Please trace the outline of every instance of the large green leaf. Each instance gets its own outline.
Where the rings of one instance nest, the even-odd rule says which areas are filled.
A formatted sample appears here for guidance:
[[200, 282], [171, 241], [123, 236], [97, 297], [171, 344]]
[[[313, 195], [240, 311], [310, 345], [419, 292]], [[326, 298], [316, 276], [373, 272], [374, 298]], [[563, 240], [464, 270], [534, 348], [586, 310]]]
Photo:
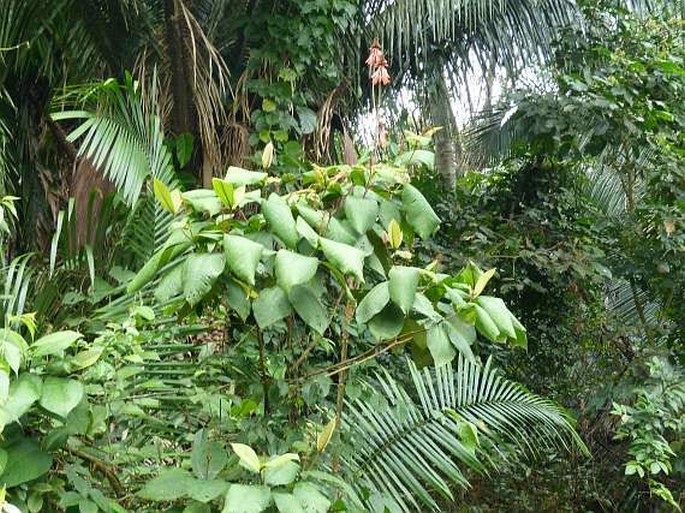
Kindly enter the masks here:
[[177, 265], [165, 274], [160, 280], [154, 292], [155, 297], [159, 302], [163, 304], [180, 295], [183, 291], [183, 265]]
[[301, 482], [296, 484], [293, 490], [293, 494], [299, 501], [302, 505], [305, 513], [326, 513], [331, 505], [331, 503], [326, 496], [321, 493], [313, 484], [306, 482]]
[[329, 322], [329, 318], [328, 313], [314, 291], [307, 284], [293, 286], [288, 292], [288, 296], [291, 304], [296, 313], [313, 329], [322, 336], [327, 329]]
[[272, 502], [271, 490], [265, 486], [250, 485], [232, 484], [227, 492], [222, 513], [260, 513], [266, 509]]
[[393, 339], [400, 334], [404, 325], [405, 317], [402, 311], [395, 305], [390, 302], [382, 311], [372, 318], [368, 325], [369, 329], [374, 337], [380, 341]]
[[463, 354], [466, 359], [475, 363], [475, 357], [468, 341], [464, 336], [462, 331], [458, 329], [456, 323], [443, 321], [442, 326], [450, 341], [457, 351]]
[[414, 267], [395, 266], [390, 269], [388, 276], [389, 278], [389, 292], [391, 300], [405, 313], [409, 312], [413, 305], [418, 286], [419, 278], [419, 269]]
[[273, 495], [274, 501], [279, 512], [280, 513], [306, 513], [302, 505], [298, 499], [294, 495], [287, 493], [278, 493], [274, 492]]
[[235, 311], [244, 322], [249, 315], [251, 309], [251, 305], [246, 292], [242, 287], [232, 280], [229, 280], [226, 289], [226, 299], [229, 307]]
[[487, 311], [477, 304], [473, 304], [476, 316], [475, 324], [477, 331], [491, 341], [496, 342], [502, 341], [503, 338], [499, 329], [492, 318]]
[[297, 244], [299, 238], [295, 220], [291, 210], [286, 201], [279, 195], [272, 193], [263, 205], [262, 210], [265, 218], [272, 232], [289, 248], [294, 248]]
[[7, 425], [20, 419], [40, 397], [42, 393], [42, 379], [36, 374], [25, 372], [20, 375], [18, 379], [11, 384], [9, 392], [9, 396], [5, 404], [0, 407], [0, 432]]
[[345, 201], [344, 210], [345, 214], [351, 225], [357, 233], [362, 234], [366, 233], [375, 223], [379, 212], [379, 208], [378, 204], [374, 199], [348, 196]]
[[171, 260], [185, 251], [190, 247], [190, 242], [179, 242], [170, 245], [160, 250], [153, 255], [130, 281], [127, 287], [127, 293], [132, 294], [137, 292], [154, 279], [157, 274], [158, 270]]
[[38, 478], [47, 473], [52, 465], [52, 457], [48, 454], [42, 451], [37, 441], [26, 439], [22, 439], [5, 448], [7, 454], [7, 464], [4, 471], [0, 477], [0, 481], [6, 488], [11, 488]]
[[58, 331], [40, 338], [31, 347], [34, 357], [40, 357], [64, 352], [67, 348], [71, 347], [74, 343], [82, 337], [80, 333], [72, 331]]
[[258, 455], [250, 446], [239, 443], [232, 443], [231, 447], [233, 451], [239, 458], [241, 466], [253, 473], [258, 474], [261, 468], [261, 464]]
[[187, 495], [191, 498], [202, 503], [207, 503], [214, 500], [220, 496], [226, 493], [229, 484], [223, 480], [215, 479], [209, 480], [197, 479], [189, 483]]
[[255, 274], [264, 250], [264, 246], [247, 238], [240, 236], [228, 234], [224, 236], [224, 247], [227, 267], [235, 276], [251, 285], [255, 285]]
[[228, 461], [228, 457], [225, 449], [219, 442], [208, 440], [206, 430], [200, 429], [195, 436], [191, 454], [191, 463], [193, 472], [199, 479], [208, 480], [214, 479], [224, 467]]
[[183, 280], [183, 293], [186, 300], [192, 307], [200, 302], [213, 286], [216, 280], [223, 272], [225, 265], [225, 259], [223, 254], [215, 253], [208, 253], [206, 254], [194, 254], [189, 256], [184, 263]]
[[237, 188], [238, 187], [250, 185], [258, 185], [264, 182], [268, 175], [267, 173], [246, 170], [238, 167], [230, 166], [226, 175], [225, 180]]
[[326, 257], [336, 269], [345, 274], [351, 275], [356, 278], [359, 282], [364, 282], [363, 268], [364, 262], [364, 253], [360, 250], [354, 247], [322, 237], [319, 241], [321, 249]]
[[430, 238], [438, 228], [440, 224], [440, 220], [428, 202], [418, 189], [407, 183], [404, 188], [401, 196], [407, 222], [422, 239], [426, 240]]
[[513, 316], [506, 306], [503, 300], [499, 298], [487, 296], [479, 296], [476, 301], [489, 315], [496, 325], [498, 329], [508, 337], [515, 340], [516, 338], [516, 332], [512, 320]]
[[318, 258], [304, 256], [287, 250], [279, 250], [275, 259], [274, 268], [277, 282], [284, 290], [288, 291], [294, 286], [309, 282], [316, 274], [319, 262]]
[[222, 211], [222, 202], [214, 191], [215, 190], [203, 189], [197, 189], [182, 193], [183, 201], [189, 205], [195, 212], [202, 212], [210, 216], [215, 216]]
[[264, 329], [272, 325], [276, 322], [291, 314], [292, 310], [286, 292], [278, 286], [270, 288], [260, 291], [259, 296], [253, 301], [253, 311], [255, 319], [260, 329]]
[[39, 403], [43, 408], [64, 418], [80, 403], [83, 398], [85, 391], [83, 384], [79, 381], [63, 378], [50, 376], [45, 379], [43, 384], [41, 397]]
[[143, 499], [163, 502], [176, 500], [187, 495], [190, 488], [195, 481], [187, 471], [176, 468], [162, 470], [159, 476], [147, 482], [142, 489], [138, 491], [136, 495]]
[[300, 470], [300, 465], [292, 461], [288, 461], [278, 466], [267, 467], [264, 473], [264, 483], [269, 486], [278, 486], [291, 484], [296, 478]]
[[383, 310], [390, 300], [389, 291], [389, 286], [388, 282], [381, 282], [371, 289], [358, 304], [356, 311], [356, 319], [358, 323], [362, 324], [366, 323]]

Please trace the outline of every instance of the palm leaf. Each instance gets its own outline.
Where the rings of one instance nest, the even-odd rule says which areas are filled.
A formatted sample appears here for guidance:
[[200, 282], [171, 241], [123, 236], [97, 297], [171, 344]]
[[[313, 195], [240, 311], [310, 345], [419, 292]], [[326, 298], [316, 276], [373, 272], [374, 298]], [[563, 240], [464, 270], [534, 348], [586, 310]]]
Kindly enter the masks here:
[[[165, 238], [172, 216], [161, 208], [157, 202], [146, 199], [138, 201], [149, 178], [157, 178], [173, 189], [177, 184], [170, 153], [164, 142], [164, 135], [160, 118], [156, 113], [157, 105], [156, 83], [154, 79], [144, 102], [140, 86], [129, 78], [123, 86], [112, 80], [89, 88], [82, 87], [70, 91], [66, 98], [86, 99], [96, 105], [95, 109], [62, 111], [52, 115], [56, 120], [85, 120], [68, 137], [73, 141], [81, 139], [80, 154], [91, 160], [94, 166], [112, 181], [123, 198], [133, 209], [133, 214], [129, 217], [122, 239], [131, 242], [141, 260], [145, 260], [158, 248]], [[146, 224], [139, 223], [141, 217]], [[136, 229], [130, 229], [135, 223]]]
[[552, 447], [570, 449], [574, 447], [587, 455], [587, 449], [573, 428], [572, 419], [560, 408], [550, 401], [529, 392], [520, 385], [502, 378], [491, 366], [490, 360], [483, 366], [468, 361], [460, 355], [456, 371], [449, 365], [421, 371], [410, 360], [409, 367], [414, 390], [411, 395], [387, 373], [377, 376], [379, 387], [388, 406], [380, 409], [367, 401], [358, 400], [347, 404], [346, 433], [355, 451], [344, 460], [350, 472], [357, 477], [360, 488], [369, 492], [369, 507], [373, 510], [387, 508], [392, 511], [439, 510], [434, 494], [453, 501], [450, 485], [470, 486], [460, 466], [479, 473], [487, 472], [486, 460], [493, 456], [507, 457], [513, 450], [535, 455], [540, 448]]

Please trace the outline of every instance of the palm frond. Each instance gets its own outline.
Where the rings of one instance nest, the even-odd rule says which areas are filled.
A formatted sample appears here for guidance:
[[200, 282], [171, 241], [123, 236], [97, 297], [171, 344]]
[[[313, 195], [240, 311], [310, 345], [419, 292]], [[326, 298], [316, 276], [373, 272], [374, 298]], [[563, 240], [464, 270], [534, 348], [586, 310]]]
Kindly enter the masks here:
[[488, 465], [482, 461], [494, 456], [506, 457], [512, 448], [535, 455], [540, 447], [575, 448], [587, 454], [586, 447], [573, 428], [572, 419], [560, 408], [550, 401], [528, 392], [521, 385], [502, 378], [491, 366], [490, 359], [484, 367], [460, 357], [455, 371], [450, 365], [420, 371], [410, 360], [409, 367], [414, 389], [411, 394], [387, 373], [376, 378], [388, 407], [380, 408], [362, 400], [348, 403], [345, 424], [348, 438], [355, 450], [345, 461], [351, 473], [358, 478], [359, 486], [369, 492], [369, 507], [374, 510], [381, 505], [393, 511], [439, 510], [433, 494], [452, 500], [451, 483], [467, 488], [469, 484], [460, 466], [482, 473], [487, 472]]
[[[111, 80], [90, 89], [81, 88], [69, 93], [77, 98], [84, 98], [96, 104], [96, 109], [80, 111], [65, 111], [52, 115], [57, 120], [81, 119], [86, 120], [68, 136], [73, 141], [83, 138], [79, 152], [115, 184], [119, 193], [134, 210], [121, 239], [140, 247], [139, 257], [143, 260], [149, 257], [162, 243], [172, 218], [156, 201], [138, 201], [149, 178], [156, 178], [174, 189], [177, 184], [170, 153], [164, 142], [164, 135], [160, 119], [156, 112], [156, 88], [154, 80], [147, 97], [147, 103], [142, 100], [139, 86], [130, 79], [123, 86]], [[145, 224], [133, 232], [129, 229], [132, 221], [143, 209], [148, 209], [144, 216]], [[146, 194], [152, 194], [148, 185]]]
[[370, 2], [366, 12], [370, 20], [370, 32], [381, 33], [389, 53], [394, 59], [393, 66], [397, 68], [418, 70], [421, 62], [426, 62], [429, 54], [437, 49], [450, 58], [455, 57], [463, 63], [469, 61], [470, 52], [488, 56], [512, 70], [520, 66], [522, 57], [536, 57], [550, 49], [550, 44], [559, 29], [573, 21], [577, 9], [574, 2], [566, 0], [396, 0]]
[[30, 262], [33, 256], [32, 254], [26, 254], [18, 257], [11, 261], [7, 268], [0, 270], [0, 274], [5, 282], [3, 293], [0, 297], [0, 312], [5, 327], [10, 325], [10, 318], [19, 316], [24, 313], [28, 294], [31, 283], [31, 278], [34, 272]]

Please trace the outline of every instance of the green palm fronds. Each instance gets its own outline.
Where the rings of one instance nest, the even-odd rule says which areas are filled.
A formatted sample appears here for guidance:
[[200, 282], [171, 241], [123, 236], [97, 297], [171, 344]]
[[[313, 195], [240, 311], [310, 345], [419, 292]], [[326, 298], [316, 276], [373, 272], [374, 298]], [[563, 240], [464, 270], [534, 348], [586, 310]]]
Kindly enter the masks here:
[[507, 458], [509, 448], [514, 447], [526, 454], [535, 455], [543, 448], [558, 447], [568, 450], [575, 448], [587, 455], [587, 449], [574, 429], [571, 416], [552, 402], [529, 392], [521, 385], [503, 378], [491, 365], [490, 359], [484, 366], [459, 357], [456, 370], [449, 365], [420, 371], [411, 360], [408, 365], [414, 390], [410, 393], [388, 374], [377, 376], [378, 384], [388, 405], [383, 409], [361, 400], [347, 403], [346, 430], [355, 452], [345, 459], [349, 469], [357, 477], [362, 492], [368, 492], [370, 509], [374, 511], [386, 508], [394, 512], [438, 510], [435, 494], [454, 501], [449, 485], [470, 486], [462, 468], [484, 474], [497, 456]]

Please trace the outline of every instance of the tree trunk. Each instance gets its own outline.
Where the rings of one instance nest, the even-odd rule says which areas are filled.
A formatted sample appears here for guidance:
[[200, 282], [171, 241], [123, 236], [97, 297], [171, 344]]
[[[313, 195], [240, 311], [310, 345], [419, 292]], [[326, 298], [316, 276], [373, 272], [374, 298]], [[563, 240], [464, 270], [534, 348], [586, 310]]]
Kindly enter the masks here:
[[435, 134], [435, 167], [441, 178], [443, 186], [448, 190], [453, 190], [456, 185], [456, 179], [458, 174], [457, 165], [456, 119], [452, 110], [449, 91], [442, 70], [436, 74], [434, 82], [429, 92], [429, 106], [432, 123], [443, 128]]
[[[171, 92], [173, 100], [172, 119], [173, 134], [177, 136], [186, 132], [197, 136], [197, 114], [195, 108], [192, 80], [193, 72], [190, 58], [185, 41], [189, 36], [183, 23], [176, 0], [165, 0], [165, 20], [168, 55], [171, 73]], [[203, 166], [200, 139], [196, 137], [195, 147], [188, 167], [195, 172], [204, 183], [206, 172]], [[208, 181], [211, 183], [211, 176]]]

